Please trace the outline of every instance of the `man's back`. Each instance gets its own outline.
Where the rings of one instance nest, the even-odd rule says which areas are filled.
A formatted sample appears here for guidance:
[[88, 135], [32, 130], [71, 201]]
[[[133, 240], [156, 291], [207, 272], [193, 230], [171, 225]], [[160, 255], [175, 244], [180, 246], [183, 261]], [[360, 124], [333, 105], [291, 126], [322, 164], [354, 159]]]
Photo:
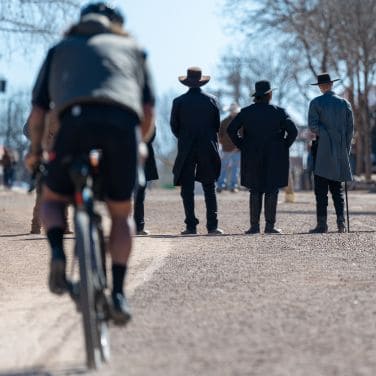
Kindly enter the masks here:
[[287, 116], [283, 109], [274, 105], [265, 103], [255, 103], [242, 110], [241, 115], [243, 119], [244, 138], [245, 142], [255, 143], [259, 144], [261, 140], [266, 141], [270, 139], [276, 139], [277, 137], [282, 140], [282, 122]]
[[174, 100], [171, 124], [174, 134], [179, 137], [195, 137], [197, 136], [211, 139], [216, 136], [219, 128], [219, 109], [215, 97], [202, 91], [198, 88], [191, 88], [188, 92], [178, 97]]
[[231, 152], [237, 150], [237, 148], [233, 143], [227, 133], [227, 129], [229, 125], [234, 118], [235, 116], [230, 115], [221, 121], [219, 132], [219, 142], [220, 142], [222, 146], [222, 150], [225, 152]]
[[349, 112], [351, 111], [349, 103], [344, 99], [338, 96], [334, 92], [330, 91], [326, 93], [313, 99], [311, 103], [311, 109], [317, 111], [315, 115], [311, 110], [309, 122], [316, 124], [315, 121], [318, 121], [312, 116], [316, 115], [319, 119], [319, 128], [320, 126], [330, 131], [337, 131], [341, 132], [346, 131], [346, 125], [348, 121], [349, 117]]
[[349, 156], [353, 131], [353, 118], [350, 104], [344, 99], [338, 96], [332, 91], [327, 91], [324, 94], [313, 99], [310, 104], [308, 118], [308, 125], [311, 131], [317, 135], [319, 140], [318, 145], [315, 167], [315, 174], [328, 179], [338, 181], [348, 181], [352, 180], [351, 171], [349, 164]]
[[[142, 103], [151, 99], [146, 97], [151, 96], [152, 90], [145, 58], [145, 54], [138, 46], [132, 38], [125, 34], [112, 33], [101, 17], [85, 21], [84, 20], [74, 27], [63, 40], [50, 50], [35, 87], [35, 93], [49, 92], [49, 98], [36, 98], [37, 104], [47, 107], [50, 100], [54, 105], [54, 109], [59, 113], [74, 104], [91, 103], [104, 103], [116, 105], [132, 111], [141, 119], [143, 115]], [[48, 88], [44, 88], [46, 81], [48, 79]]]
[[112, 34], [98, 34], [89, 38], [74, 36], [66, 39], [54, 48], [51, 66], [51, 82], [50, 86], [52, 98], [58, 108], [63, 108], [72, 103], [95, 101], [106, 101], [123, 106], [128, 106], [138, 114], [143, 112], [140, 106], [144, 81], [143, 68], [143, 61], [140, 50], [131, 38]]

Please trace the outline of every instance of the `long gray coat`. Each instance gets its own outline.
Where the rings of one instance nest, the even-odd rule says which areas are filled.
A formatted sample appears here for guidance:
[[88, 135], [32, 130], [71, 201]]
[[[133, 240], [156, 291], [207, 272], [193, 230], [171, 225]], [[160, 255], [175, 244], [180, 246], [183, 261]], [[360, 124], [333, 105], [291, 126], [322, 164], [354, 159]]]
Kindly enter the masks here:
[[350, 166], [349, 157], [354, 128], [352, 109], [350, 103], [346, 100], [334, 94], [334, 92], [330, 91], [322, 95], [313, 99], [310, 104], [308, 118], [308, 125], [311, 131], [315, 133], [319, 138], [314, 174], [335, 181], [352, 181], [352, 175]]

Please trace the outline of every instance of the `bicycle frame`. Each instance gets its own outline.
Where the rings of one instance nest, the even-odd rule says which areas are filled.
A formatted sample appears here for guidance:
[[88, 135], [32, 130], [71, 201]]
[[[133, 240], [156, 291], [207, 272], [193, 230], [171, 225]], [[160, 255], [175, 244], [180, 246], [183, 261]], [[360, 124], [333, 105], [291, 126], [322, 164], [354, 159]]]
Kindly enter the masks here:
[[[105, 267], [105, 247], [100, 215], [95, 210], [94, 204], [101, 187], [95, 185], [99, 182], [100, 152], [96, 150], [90, 153], [88, 157], [81, 157], [70, 162], [69, 170], [71, 179], [75, 186], [74, 203], [75, 213], [74, 217], [76, 237], [75, 256], [79, 260], [80, 280], [79, 296], [80, 300], [80, 309], [82, 313], [88, 367], [94, 369], [99, 367], [101, 363], [109, 360], [109, 344], [108, 333], [109, 305], [105, 291], [107, 287]], [[77, 294], [72, 293], [72, 297], [77, 298]]]

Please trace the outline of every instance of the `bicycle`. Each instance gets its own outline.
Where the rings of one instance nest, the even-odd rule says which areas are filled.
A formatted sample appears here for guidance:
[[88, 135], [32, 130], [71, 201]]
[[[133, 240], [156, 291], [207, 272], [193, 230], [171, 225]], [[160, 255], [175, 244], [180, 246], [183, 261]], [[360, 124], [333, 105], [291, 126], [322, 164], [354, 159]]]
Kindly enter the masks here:
[[[72, 160], [68, 157], [65, 162], [69, 167], [70, 177], [75, 187], [74, 202], [74, 223], [76, 240], [74, 250], [75, 258], [79, 263], [80, 282], [69, 283], [69, 291], [72, 298], [77, 304], [77, 308], [82, 314], [86, 353], [87, 366], [91, 369], [96, 369], [104, 362], [108, 361], [110, 357], [109, 326], [110, 314], [110, 305], [107, 293], [107, 276], [105, 262], [105, 244], [101, 216], [95, 209], [95, 201], [101, 198], [101, 181], [99, 172], [100, 168], [101, 150], [92, 150], [88, 155]], [[73, 261], [71, 275], [73, 275], [76, 262]]]
[[[63, 162], [69, 172], [70, 178], [75, 188], [73, 203], [74, 207], [74, 219], [75, 235], [74, 258], [69, 279], [67, 277], [68, 291], [78, 311], [82, 313], [87, 365], [89, 369], [98, 369], [102, 363], [109, 361], [110, 355], [109, 329], [110, 311], [111, 304], [107, 293], [107, 278], [105, 258], [105, 243], [101, 216], [95, 209], [95, 202], [101, 199], [101, 186], [100, 169], [101, 151], [94, 149], [87, 155], [83, 155], [74, 159], [70, 156], [66, 157]], [[29, 190], [30, 194], [42, 180], [46, 173], [46, 163], [41, 162], [32, 173]], [[72, 283], [78, 259], [80, 280]]]

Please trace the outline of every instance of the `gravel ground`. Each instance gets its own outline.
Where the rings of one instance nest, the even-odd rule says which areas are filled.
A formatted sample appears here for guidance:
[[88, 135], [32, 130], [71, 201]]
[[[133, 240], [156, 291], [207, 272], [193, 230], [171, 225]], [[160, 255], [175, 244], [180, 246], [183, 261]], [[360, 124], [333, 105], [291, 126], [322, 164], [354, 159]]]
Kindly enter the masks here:
[[[355, 376], [376, 375], [376, 326], [375, 261], [376, 195], [350, 191], [351, 234], [335, 233], [335, 216], [330, 209], [329, 234], [310, 235], [306, 232], [314, 225], [313, 193], [299, 193], [295, 204], [285, 204], [281, 193], [278, 209], [278, 226], [284, 230], [284, 235], [242, 235], [248, 227], [248, 194], [223, 192], [218, 196], [220, 225], [225, 231], [225, 236], [206, 236], [202, 195], [197, 197], [197, 212], [200, 219], [199, 235], [186, 237], [176, 235], [184, 228], [182, 206], [178, 192], [154, 190], [147, 195], [146, 212], [147, 227], [153, 234], [148, 237], [137, 237], [127, 287], [134, 314], [134, 321], [125, 329], [112, 328], [112, 358], [110, 364], [99, 371], [97, 375], [168, 375]], [[0, 345], [0, 375], [68, 375], [85, 374], [80, 319], [67, 298], [56, 298], [47, 293], [45, 280], [47, 271], [48, 251], [44, 236], [27, 235], [33, 198], [21, 193], [0, 191], [0, 323], [3, 340]], [[74, 237], [68, 236], [66, 242], [70, 247]]]

